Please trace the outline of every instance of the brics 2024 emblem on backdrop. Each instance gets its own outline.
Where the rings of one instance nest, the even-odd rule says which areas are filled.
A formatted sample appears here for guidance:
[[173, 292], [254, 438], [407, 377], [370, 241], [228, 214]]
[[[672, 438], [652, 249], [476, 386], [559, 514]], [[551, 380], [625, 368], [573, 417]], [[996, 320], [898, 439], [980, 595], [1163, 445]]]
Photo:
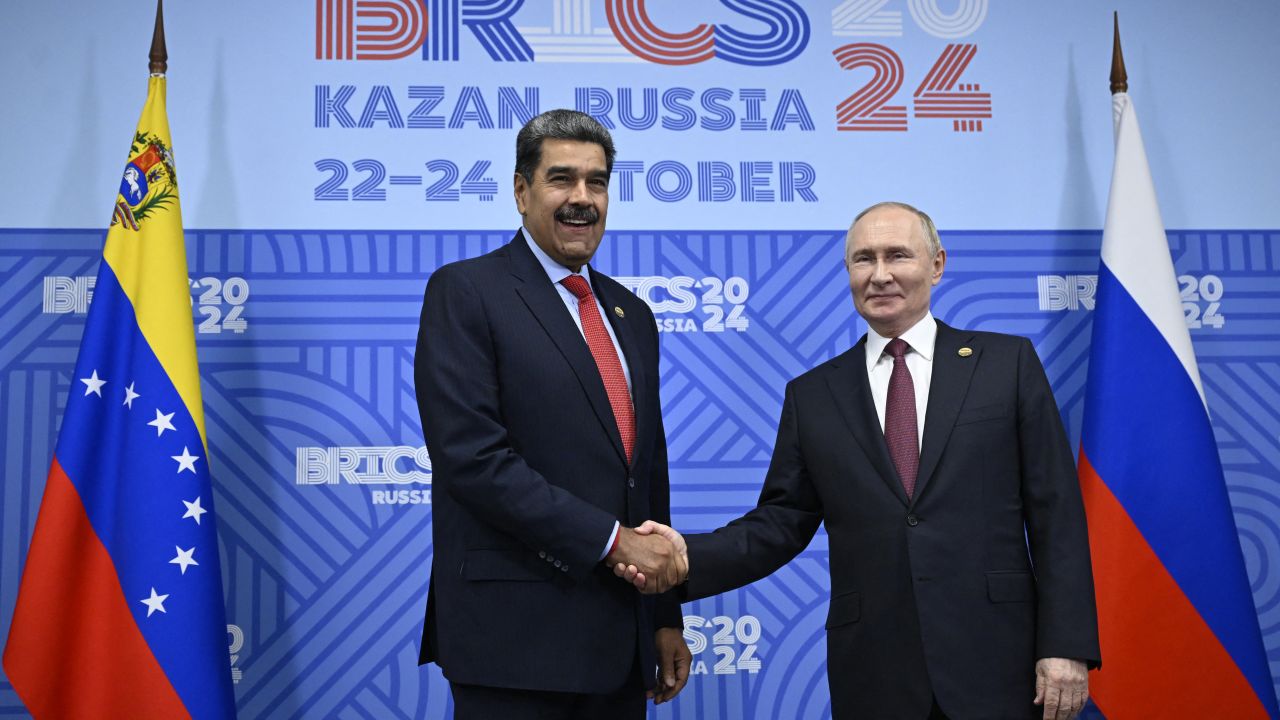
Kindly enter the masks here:
[[154, 132], [140, 132], [135, 135], [129, 154], [130, 158], [124, 169], [111, 222], [112, 226], [120, 224], [134, 231], [139, 230], [140, 224], [153, 214], [163, 212], [177, 200], [177, 176], [172, 153], [166, 142]]

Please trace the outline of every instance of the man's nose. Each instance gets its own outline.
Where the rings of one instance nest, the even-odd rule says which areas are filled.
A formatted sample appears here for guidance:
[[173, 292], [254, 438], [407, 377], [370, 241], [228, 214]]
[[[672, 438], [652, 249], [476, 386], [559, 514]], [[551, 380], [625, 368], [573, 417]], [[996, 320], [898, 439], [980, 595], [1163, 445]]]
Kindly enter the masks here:
[[587, 187], [587, 183], [585, 178], [574, 183], [570, 189], [569, 198], [570, 203], [576, 205], [586, 205], [590, 203], [590, 196]]
[[887, 264], [882, 261], [877, 260], [874, 264], [871, 279], [874, 283], [883, 285], [892, 281], [892, 275], [889, 270]]

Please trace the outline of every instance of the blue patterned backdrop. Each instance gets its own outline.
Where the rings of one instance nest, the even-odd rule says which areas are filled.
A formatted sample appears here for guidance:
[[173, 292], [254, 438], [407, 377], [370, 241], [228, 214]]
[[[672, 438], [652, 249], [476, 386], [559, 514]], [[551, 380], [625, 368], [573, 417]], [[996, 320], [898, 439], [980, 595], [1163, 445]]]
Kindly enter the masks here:
[[[440, 264], [489, 251], [510, 239], [511, 229], [480, 231], [189, 230], [187, 240], [228, 606], [228, 637], [241, 717], [446, 718], [448, 689], [436, 666], [418, 668], [417, 656], [431, 549], [430, 467], [423, 446], [411, 375], [417, 320], [426, 279]], [[841, 259], [843, 231], [610, 232], [594, 264], [632, 286], [653, 305], [663, 329], [662, 397], [670, 446], [674, 524], [683, 531], [711, 530], [753, 506], [769, 458], [785, 381], [850, 346], [866, 330], [854, 314]], [[1273, 673], [1280, 680], [1280, 300], [1280, 230], [1185, 230], [1169, 235]], [[0, 230], [0, 460], [3, 464], [0, 552], [0, 636], [6, 635], [89, 300], [103, 236], [101, 230]], [[821, 532], [806, 551], [779, 573], [740, 590], [685, 606], [686, 639], [695, 653], [695, 675], [682, 695], [650, 716], [680, 718], [828, 718], [824, 629], [828, 591], [826, 535]], [[1075, 444], [1081, 419], [1099, 232], [944, 231], [949, 263], [934, 300], [935, 315], [957, 326], [1022, 334], [1035, 340]], [[25, 715], [10, 686], [0, 681], [0, 715]]]
[[[412, 385], [412, 358], [425, 279], [443, 263], [488, 251], [511, 238], [518, 219], [510, 200], [513, 136], [529, 113], [576, 106], [609, 124], [618, 147], [606, 240], [596, 262], [652, 304], [663, 333], [662, 396], [671, 452], [674, 522], [682, 530], [711, 530], [754, 505], [770, 454], [785, 381], [850, 346], [861, 334], [840, 260], [843, 232], [855, 211], [881, 199], [905, 200], [931, 213], [951, 254], [933, 310], [952, 325], [1024, 334], [1035, 340], [1075, 443], [1080, 426], [1097, 258], [1114, 156], [1109, 75], [1113, 10], [1119, 11], [1130, 78], [1165, 223], [1171, 245], [1274, 677], [1280, 678], [1280, 369], [1280, 143], [1275, 142], [1280, 5], [1273, 0], [1084, 0], [1050, 3], [979, 0], [227, 0], [169, 4], [165, 16], [169, 53], [168, 107], [188, 229], [186, 234], [228, 606], [228, 645], [242, 718], [447, 718], [450, 697], [437, 668], [416, 666], [431, 548], [430, 475]], [[67, 391], [114, 191], [141, 103], [154, 0], [114, 3], [0, 2], [0, 465], [0, 637], [6, 634]], [[676, 701], [651, 713], [664, 719], [823, 718], [829, 714], [823, 628], [828, 594], [827, 539], [821, 532], [805, 553], [775, 575], [739, 591], [684, 606], [695, 676]], [[653, 46], [636, 27], [706, 38], [693, 52]], [[26, 716], [11, 688], [0, 675], [0, 716]], [[391, 5], [405, 13], [385, 28], [353, 19]]]

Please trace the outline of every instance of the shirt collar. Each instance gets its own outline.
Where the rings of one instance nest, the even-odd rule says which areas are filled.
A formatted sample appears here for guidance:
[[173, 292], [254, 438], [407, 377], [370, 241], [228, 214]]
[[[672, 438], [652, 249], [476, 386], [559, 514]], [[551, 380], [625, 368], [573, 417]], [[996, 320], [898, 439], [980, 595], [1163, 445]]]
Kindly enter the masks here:
[[[910, 347], [914, 351], [928, 361], [932, 361], [936, 343], [937, 325], [931, 313], [927, 310], [925, 316], [900, 336]], [[869, 327], [867, 335], [866, 348], [866, 360], [868, 372], [879, 362], [887, 345], [893, 339], [881, 336]]]
[[584, 278], [592, 289], [591, 279], [588, 270], [588, 265], [584, 264], [577, 274], [559, 263], [552, 258], [532, 239], [531, 234], [526, 228], [521, 227], [520, 231], [527, 244], [553, 284], [558, 284], [571, 275], [576, 274]]

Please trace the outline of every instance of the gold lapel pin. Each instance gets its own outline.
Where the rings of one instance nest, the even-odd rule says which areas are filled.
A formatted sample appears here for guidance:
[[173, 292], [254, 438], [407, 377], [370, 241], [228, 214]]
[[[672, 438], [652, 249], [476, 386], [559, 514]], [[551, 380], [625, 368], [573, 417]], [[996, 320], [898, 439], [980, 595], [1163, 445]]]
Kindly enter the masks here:
[[621, 307], [615, 306], [613, 309], [615, 314], [620, 318], [625, 318], [625, 313]]
[[973, 350], [968, 347], [963, 347], [958, 350], [958, 355], [961, 357], [968, 357], [973, 354]]

